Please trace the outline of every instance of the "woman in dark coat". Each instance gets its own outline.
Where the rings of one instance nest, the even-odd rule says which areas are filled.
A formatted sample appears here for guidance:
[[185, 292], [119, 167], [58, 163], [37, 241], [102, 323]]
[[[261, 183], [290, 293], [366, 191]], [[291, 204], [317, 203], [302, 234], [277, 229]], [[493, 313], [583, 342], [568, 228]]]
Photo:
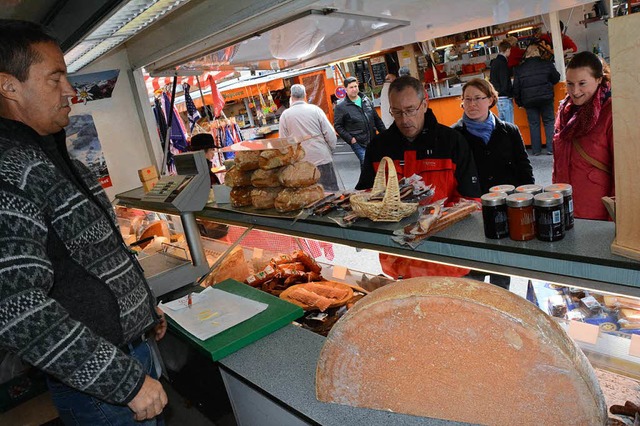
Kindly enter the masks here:
[[[462, 105], [464, 112], [462, 118], [452, 126], [464, 136], [472, 152], [477, 167], [482, 193], [489, 193], [489, 188], [496, 185], [509, 184], [516, 186], [534, 183], [533, 170], [527, 155], [522, 137], [517, 126], [500, 120], [489, 110], [497, 103], [498, 94], [489, 81], [477, 78], [469, 81], [463, 86]], [[498, 286], [509, 289], [510, 283], [510, 277], [496, 274], [490, 274], [490, 282]], [[484, 281], [486, 273], [472, 270], [467, 277]]]
[[498, 95], [491, 83], [483, 79], [476, 78], [469, 81], [463, 86], [462, 105], [464, 112], [462, 118], [451, 127], [457, 130], [465, 137], [473, 154], [478, 171], [482, 193], [489, 193], [489, 188], [496, 185], [509, 184], [516, 186], [534, 183], [533, 170], [527, 155], [522, 137], [517, 126], [500, 120], [489, 110], [497, 103]]

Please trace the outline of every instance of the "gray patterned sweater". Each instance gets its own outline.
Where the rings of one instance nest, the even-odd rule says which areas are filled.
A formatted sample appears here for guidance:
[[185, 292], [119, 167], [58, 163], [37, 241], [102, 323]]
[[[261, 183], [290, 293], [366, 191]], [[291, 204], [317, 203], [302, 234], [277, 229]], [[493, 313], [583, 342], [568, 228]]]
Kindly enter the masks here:
[[17, 354], [24, 360], [66, 384], [110, 403], [126, 404], [136, 395], [144, 380], [144, 372], [140, 363], [117, 348], [134, 339], [153, 326], [157, 319], [154, 309], [155, 302], [137, 262], [126, 248], [116, 226], [113, 210], [105, 193], [87, 168], [52, 147], [64, 147], [64, 132], [44, 138], [22, 123], [0, 118], [0, 347]]

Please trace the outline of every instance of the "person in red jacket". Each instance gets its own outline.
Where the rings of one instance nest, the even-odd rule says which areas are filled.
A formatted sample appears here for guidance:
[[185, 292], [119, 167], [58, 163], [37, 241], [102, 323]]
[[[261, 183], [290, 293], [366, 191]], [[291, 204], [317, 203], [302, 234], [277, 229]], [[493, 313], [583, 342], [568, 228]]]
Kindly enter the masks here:
[[615, 183], [613, 169], [613, 139], [610, 79], [608, 66], [596, 54], [585, 51], [574, 55], [567, 66], [566, 79], [568, 95], [560, 104], [555, 126], [555, 133], [553, 141], [555, 154], [552, 181], [556, 183], [567, 183], [573, 186], [574, 217], [586, 219], [608, 220], [609, 216], [601, 200], [602, 196], [615, 196]]
[[[377, 169], [382, 158], [386, 156], [393, 159], [399, 178], [420, 174], [427, 184], [433, 184], [435, 188], [434, 201], [447, 197], [447, 206], [456, 203], [461, 197], [476, 198], [481, 196], [477, 170], [472, 153], [464, 137], [457, 131], [438, 123], [429, 105], [421, 81], [410, 76], [402, 76], [393, 81], [389, 88], [390, 113], [394, 118], [394, 123], [383, 133], [375, 137], [366, 150], [364, 162], [356, 189], [367, 189], [372, 187]], [[395, 278], [405, 278], [421, 276], [463, 276], [469, 273], [469, 269], [456, 267], [380, 253], [381, 266], [384, 273]]]
[[[560, 26], [562, 37], [561, 42], [562, 40], [562, 48], [564, 52], [569, 50], [573, 52], [577, 52], [578, 48], [574, 41], [567, 35], [565, 33], [565, 28], [564, 23], [560, 20]], [[540, 40], [544, 41], [546, 43], [553, 49], [552, 39], [550, 33], [545, 33], [540, 36]]]

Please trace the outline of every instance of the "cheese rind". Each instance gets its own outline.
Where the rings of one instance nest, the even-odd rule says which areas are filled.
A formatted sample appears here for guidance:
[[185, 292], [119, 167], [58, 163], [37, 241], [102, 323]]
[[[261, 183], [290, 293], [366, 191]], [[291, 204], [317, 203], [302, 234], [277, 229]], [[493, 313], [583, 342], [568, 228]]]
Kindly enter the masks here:
[[317, 398], [321, 401], [473, 423], [502, 425], [507, 424], [531, 425], [550, 424], [575, 425], [605, 425], [607, 420], [606, 405], [593, 369], [581, 351], [556, 322], [531, 303], [501, 288], [480, 282], [456, 278], [432, 277], [404, 280], [378, 289], [359, 301], [333, 328], [324, 345], [317, 365], [316, 380]]

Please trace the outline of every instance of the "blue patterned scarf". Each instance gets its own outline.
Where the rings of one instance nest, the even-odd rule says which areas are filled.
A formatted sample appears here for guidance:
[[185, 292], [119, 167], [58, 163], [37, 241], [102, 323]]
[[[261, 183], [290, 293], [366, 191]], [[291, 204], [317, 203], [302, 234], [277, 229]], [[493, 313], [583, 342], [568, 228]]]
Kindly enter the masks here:
[[470, 119], [467, 115], [463, 113], [463, 122], [467, 130], [473, 135], [482, 139], [486, 146], [495, 127], [495, 117], [493, 113], [489, 112], [487, 119], [483, 121], [477, 121]]

